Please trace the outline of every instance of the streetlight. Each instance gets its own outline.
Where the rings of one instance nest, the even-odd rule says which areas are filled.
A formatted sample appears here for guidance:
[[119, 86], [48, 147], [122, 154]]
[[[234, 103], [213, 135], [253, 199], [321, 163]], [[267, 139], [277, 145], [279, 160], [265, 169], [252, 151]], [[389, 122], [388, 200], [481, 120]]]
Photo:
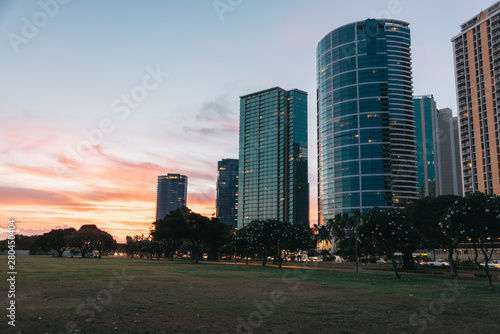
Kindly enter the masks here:
[[358, 273], [358, 255], [357, 240], [358, 242], [357, 237], [357, 229], [355, 226], [354, 236], [355, 234], [355, 248], [356, 264], [356, 273]]

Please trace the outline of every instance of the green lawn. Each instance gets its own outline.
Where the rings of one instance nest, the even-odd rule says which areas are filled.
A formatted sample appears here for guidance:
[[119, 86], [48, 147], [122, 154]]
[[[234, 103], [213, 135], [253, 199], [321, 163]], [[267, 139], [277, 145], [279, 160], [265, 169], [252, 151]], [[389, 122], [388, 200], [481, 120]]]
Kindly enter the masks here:
[[[293, 269], [224, 264], [202, 263], [197, 265], [179, 261], [174, 262], [111, 257], [100, 259], [60, 258], [37, 256], [18, 256], [16, 266], [17, 273], [16, 290], [16, 327], [7, 326], [6, 280], [2, 280], [1, 291], [6, 292], [2, 297], [3, 320], [0, 333], [420, 333], [500, 333], [500, 286], [489, 289], [483, 280], [476, 282], [465, 279], [433, 278], [406, 276], [399, 280], [391, 274], [372, 272], [358, 273], [319, 269]], [[1, 260], [7, 265], [7, 257], [0, 256]]]

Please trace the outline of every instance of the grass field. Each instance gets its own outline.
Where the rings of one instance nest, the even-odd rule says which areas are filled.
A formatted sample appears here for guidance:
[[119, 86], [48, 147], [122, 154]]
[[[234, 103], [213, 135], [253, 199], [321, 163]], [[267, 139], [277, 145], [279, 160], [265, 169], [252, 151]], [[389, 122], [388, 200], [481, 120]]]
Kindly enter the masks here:
[[[99, 259], [63, 258], [35, 256], [18, 256], [16, 266], [16, 327], [8, 326], [6, 281], [2, 279], [2, 318], [0, 333], [298, 333], [500, 333], [500, 289], [498, 285], [490, 290], [484, 281], [477, 282], [461, 279], [406, 276], [399, 280], [389, 273], [358, 273], [318, 269], [294, 269], [208, 263], [194, 264], [178, 261], [173, 262], [112, 257]], [[7, 259], [4, 255], [1, 260], [7, 265]]]

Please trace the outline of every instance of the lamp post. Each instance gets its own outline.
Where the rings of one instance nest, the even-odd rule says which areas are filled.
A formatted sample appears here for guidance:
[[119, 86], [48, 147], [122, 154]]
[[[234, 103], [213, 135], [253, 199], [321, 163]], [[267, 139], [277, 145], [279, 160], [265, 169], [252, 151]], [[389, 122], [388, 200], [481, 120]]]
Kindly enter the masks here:
[[361, 211], [356, 210], [355, 209], [354, 214], [356, 221], [356, 223], [354, 227], [355, 245], [356, 267], [356, 273], [358, 273], [358, 246], [357, 229], [361, 224]]
[[355, 226], [354, 236], [355, 234], [355, 248], [356, 264], [356, 273], [358, 273], [358, 255], [357, 240], [358, 242], [357, 237], [357, 229]]

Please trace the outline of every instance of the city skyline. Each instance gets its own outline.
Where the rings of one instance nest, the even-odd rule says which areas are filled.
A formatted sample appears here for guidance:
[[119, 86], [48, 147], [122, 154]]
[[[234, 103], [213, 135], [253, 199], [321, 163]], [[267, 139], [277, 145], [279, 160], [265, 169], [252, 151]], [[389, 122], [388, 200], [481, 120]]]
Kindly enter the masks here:
[[[409, 22], [412, 35], [413, 86], [415, 95], [432, 93], [440, 107], [450, 107], [456, 115], [453, 57], [451, 38], [460, 32], [461, 25], [494, 1], [465, 1], [424, 5], [414, 1], [359, 1], [349, 4], [340, 4], [329, 1], [306, 3], [298, 1], [243, 1], [225, 11], [217, 10], [212, 1], [187, 3], [179, 1], [159, 2], [60, 2], [46, 0], [32, 3], [2, 2], [0, 6], [3, 63], [2, 100], [0, 192], [0, 239], [6, 236], [8, 218], [17, 218], [19, 234], [41, 234], [53, 228], [94, 224], [123, 240], [125, 235], [146, 234], [155, 217], [156, 176], [176, 172], [189, 176], [190, 209], [211, 216], [215, 211], [216, 162], [223, 157], [238, 155], [238, 118], [239, 96], [275, 86], [291, 88], [298, 87], [309, 92], [309, 142], [316, 143], [315, 53], [317, 42], [331, 30], [354, 21], [383, 16]], [[317, 221], [316, 145], [309, 145], [310, 223]]]

